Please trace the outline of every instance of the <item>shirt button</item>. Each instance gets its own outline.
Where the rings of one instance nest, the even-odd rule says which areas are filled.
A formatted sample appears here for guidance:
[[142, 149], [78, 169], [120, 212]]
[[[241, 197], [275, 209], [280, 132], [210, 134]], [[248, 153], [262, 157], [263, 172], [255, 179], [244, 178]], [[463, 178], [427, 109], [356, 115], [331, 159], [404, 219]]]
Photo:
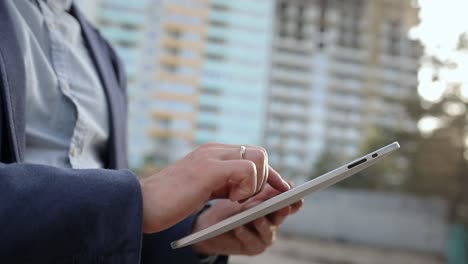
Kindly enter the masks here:
[[55, 29], [55, 25], [56, 27], [55, 23], [51, 22], [47, 22], [47, 25], [50, 30], [51, 30]]
[[70, 91], [70, 87], [68, 83], [64, 82], [63, 85], [63, 91], [67, 93], [71, 92]]
[[69, 153], [71, 157], [76, 157], [78, 153], [78, 151], [76, 147], [72, 147], [70, 150], [70, 153]]

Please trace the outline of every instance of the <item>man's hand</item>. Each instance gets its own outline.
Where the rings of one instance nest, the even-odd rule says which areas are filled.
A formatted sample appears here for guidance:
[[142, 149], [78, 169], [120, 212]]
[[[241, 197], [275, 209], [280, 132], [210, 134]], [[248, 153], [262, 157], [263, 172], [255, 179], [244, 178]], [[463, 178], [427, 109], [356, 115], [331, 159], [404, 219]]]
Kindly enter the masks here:
[[[265, 217], [260, 218], [250, 223], [226, 233], [208, 240], [196, 244], [192, 247], [198, 254], [213, 255], [231, 255], [235, 254], [250, 255], [256, 255], [261, 253], [267, 249], [275, 240], [276, 232], [280, 224], [284, 221], [287, 216], [296, 212], [302, 207], [303, 202], [302, 200], [291, 205], [281, 209]], [[280, 193], [281, 192], [268, 185], [260, 193], [241, 204], [227, 200], [218, 200], [212, 207], [201, 214], [198, 218], [195, 224], [194, 231], [198, 231], [214, 224], [232, 215], [254, 206]]]
[[209, 199], [227, 198], [233, 201], [241, 201], [249, 198], [262, 189], [266, 182], [279, 191], [285, 191], [289, 189], [289, 185], [275, 172], [269, 167], [267, 153], [263, 148], [252, 146], [247, 146], [245, 156], [241, 160], [240, 146], [214, 143], [210, 143], [201, 146], [180, 160], [156, 174], [141, 181], [143, 201], [143, 232], [150, 233], [161, 231], [175, 224], [200, 210]]

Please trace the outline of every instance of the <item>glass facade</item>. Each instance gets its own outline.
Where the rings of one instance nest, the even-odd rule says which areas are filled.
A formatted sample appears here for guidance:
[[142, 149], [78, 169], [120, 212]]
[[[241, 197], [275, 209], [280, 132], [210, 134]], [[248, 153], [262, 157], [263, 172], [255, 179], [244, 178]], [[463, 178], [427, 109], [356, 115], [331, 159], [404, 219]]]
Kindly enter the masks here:
[[198, 144], [208, 141], [217, 141], [229, 143], [261, 144], [266, 112], [265, 101], [268, 83], [271, 48], [274, 3], [270, 1], [254, 1], [244, 0], [234, 1], [212, 0], [207, 21], [207, 27], [200, 98], [199, 100], [200, 110], [197, 121], [196, 140]]

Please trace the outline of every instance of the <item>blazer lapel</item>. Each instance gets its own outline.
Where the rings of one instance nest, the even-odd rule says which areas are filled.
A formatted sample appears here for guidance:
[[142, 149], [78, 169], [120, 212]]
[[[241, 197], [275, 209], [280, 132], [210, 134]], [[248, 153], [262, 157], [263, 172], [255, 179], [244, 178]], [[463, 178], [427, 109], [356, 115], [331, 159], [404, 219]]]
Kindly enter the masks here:
[[23, 154], [25, 147], [25, 83], [25, 66], [23, 62], [23, 57], [21, 53], [15, 33], [14, 25], [10, 14], [6, 5], [6, 1], [0, 1], [0, 16], [1, 20], [0, 27], [0, 89], [3, 88], [0, 92], [2, 93], [0, 107], [3, 107], [6, 132], [11, 148], [10, 152], [14, 157], [14, 162], [21, 162], [23, 158]]
[[110, 60], [110, 53], [108, 48], [95, 30], [84, 17], [74, 4], [72, 5], [71, 12], [80, 23], [83, 33], [84, 39], [100, 77], [101, 81], [106, 93], [110, 117], [110, 138], [108, 156], [109, 160], [108, 167], [114, 169], [122, 169], [127, 167], [126, 131], [127, 127], [126, 120], [126, 101], [125, 94], [121, 90], [117, 80], [116, 74], [113, 70], [113, 66]]

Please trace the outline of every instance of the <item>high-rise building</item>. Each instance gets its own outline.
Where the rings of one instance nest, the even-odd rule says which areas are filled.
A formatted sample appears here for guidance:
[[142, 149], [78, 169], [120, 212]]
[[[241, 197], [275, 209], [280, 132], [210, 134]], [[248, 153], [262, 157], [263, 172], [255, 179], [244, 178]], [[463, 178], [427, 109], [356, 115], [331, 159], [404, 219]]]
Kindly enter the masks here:
[[364, 138], [375, 126], [411, 128], [415, 126], [405, 112], [405, 99], [416, 96], [419, 45], [407, 38], [407, 32], [416, 22], [416, 11], [409, 0], [177, 0], [141, 0], [135, 1], [113, 0], [79, 0], [85, 11], [114, 45], [126, 66], [129, 80], [129, 145], [131, 166], [141, 166], [145, 155], [150, 154], [163, 164], [174, 161], [195, 146], [208, 141], [265, 145], [269, 151], [271, 163], [287, 176], [309, 176], [315, 162], [325, 149], [346, 158], [357, 155]]
[[220, 0], [141, 0], [137, 1], [107, 0], [79, 0], [78, 3], [91, 20], [99, 27], [105, 37], [113, 44], [126, 66], [129, 84], [129, 140], [130, 164], [136, 167], [141, 166], [145, 155], [151, 154], [152, 158], [164, 164], [175, 160], [197, 145], [209, 141], [217, 141], [230, 143], [261, 144], [265, 122], [266, 100], [273, 29], [274, 1], [268, 0], [251, 1], [247, 0], [232, 1]]
[[270, 159], [284, 174], [291, 176], [308, 177], [316, 160], [325, 150], [345, 158], [358, 155], [359, 148], [368, 132], [377, 126], [394, 129], [399, 127], [407, 129], [414, 129], [414, 123], [407, 115], [404, 104], [406, 100], [416, 97], [417, 80], [416, 75], [420, 52], [417, 43], [409, 40], [408, 31], [416, 22], [416, 11], [409, 0], [276, 0], [276, 22], [270, 88], [268, 100], [268, 115], [264, 142], [270, 154]]
[[154, 139], [153, 151], [156, 156], [156, 160], [163, 164], [171, 162], [185, 154], [195, 146], [195, 131], [197, 124], [198, 102], [200, 90], [206, 29], [206, 21], [208, 13], [209, 1], [205, 0], [174, 0], [170, 1], [164, 1], [160, 7], [161, 17], [159, 25], [160, 29], [160, 36], [157, 42], [153, 43], [158, 50], [158, 56], [155, 62], [159, 67], [155, 72], [156, 82], [154, 83], [156, 90], [150, 96], [155, 106], [152, 111], [153, 124], [151, 128], [151, 134]]
[[235, 1], [223, 0], [211, 0], [207, 21], [203, 59], [196, 133], [196, 142], [201, 143], [209, 141], [216, 141], [228, 143], [259, 144], [262, 140], [266, 107], [266, 99], [268, 83], [273, 25], [274, 2], [270, 0], [239, 0]]
[[214, 0], [208, 1], [167, 1], [163, 6], [159, 51], [157, 89], [154, 99], [159, 106], [152, 112], [156, 124], [152, 129], [156, 144], [155, 151], [159, 160], [167, 163], [175, 160], [197, 145], [209, 141], [217, 141], [229, 143], [260, 144], [263, 133], [266, 94], [267, 90], [271, 48], [273, 2], [268, 0], [256, 1], [241, 0], [237, 1]]

